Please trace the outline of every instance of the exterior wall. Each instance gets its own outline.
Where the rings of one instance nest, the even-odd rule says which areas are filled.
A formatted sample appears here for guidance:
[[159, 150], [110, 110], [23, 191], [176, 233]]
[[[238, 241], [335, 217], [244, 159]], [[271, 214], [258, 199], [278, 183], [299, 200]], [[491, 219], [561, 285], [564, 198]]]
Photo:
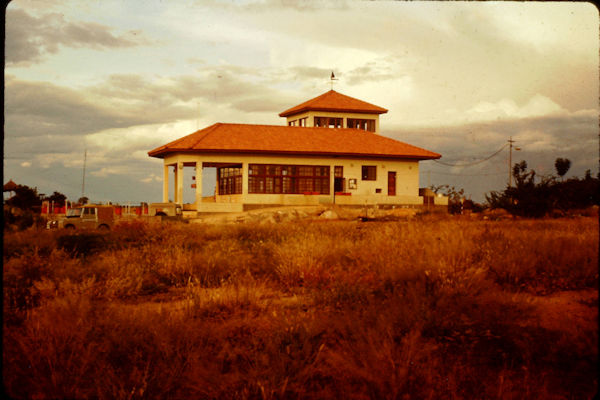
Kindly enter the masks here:
[[447, 206], [448, 206], [448, 202], [449, 198], [446, 196], [436, 196], [434, 199], [434, 205]]
[[291, 121], [298, 121], [299, 119], [307, 117], [307, 127], [314, 127], [314, 117], [317, 116], [328, 117], [343, 118], [343, 128], [347, 128], [347, 118], [364, 119], [370, 119], [375, 120], [375, 133], [379, 133], [379, 114], [351, 113], [334, 112], [316, 111], [308, 111], [302, 113], [293, 115], [286, 118], [286, 125]]
[[[214, 203], [259, 204], [280, 204], [299, 205], [328, 204], [332, 203], [354, 205], [377, 204], [423, 204], [422, 197], [419, 197], [419, 178], [418, 161], [414, 160], [365, 159], [341, 158], [269, 156], [237, 154], [178, 154], [169, 156], [164, 159], [164, 165], [177, 165], [207, 162], [237, 163], [242, 164], [243, 176], [243, 183], [242, 194], [230, 195], [216, 195]], [[279, 194], [256, 194], [248, 193], [248, 167], [250, 163], [257, 164], [325, 165], [330, 167], [330, 195]], [[345, 183], [344, 192], [350, 195], [334, 195], [334, 166], [342, 166]], [[376, 166], [376, 181], [362, 181], [362, 166]], [[388, 171], [396, 172], [396, 196], [388, 196]], [[349, 179], [356, 179], [356, 189], [349, 189]], [[221, 207], [202, 202], [200, 208]], [[178, 176], [178, 182], [184, 179]], [[381, 189], [381, 193], [376, 193], [377, 189]]]

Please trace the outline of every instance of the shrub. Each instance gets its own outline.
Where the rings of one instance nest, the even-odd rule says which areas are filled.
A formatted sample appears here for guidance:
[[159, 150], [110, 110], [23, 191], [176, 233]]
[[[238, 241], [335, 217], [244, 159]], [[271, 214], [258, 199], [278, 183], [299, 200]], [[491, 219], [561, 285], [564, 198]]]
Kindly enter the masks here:
[[68, 234], [57, 237], [57, 247], [74, 256], [78, 256], [85, 257], [89, 255], [103, 251], [108, 250], [111, 243], [109, 235], [101, 233], [86, 232], [84, 233]]

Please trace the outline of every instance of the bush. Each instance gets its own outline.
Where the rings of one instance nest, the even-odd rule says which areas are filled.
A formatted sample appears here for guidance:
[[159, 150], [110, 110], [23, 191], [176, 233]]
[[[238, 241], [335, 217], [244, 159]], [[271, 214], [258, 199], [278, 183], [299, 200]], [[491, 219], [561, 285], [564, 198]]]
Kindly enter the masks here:
[[74, 256], [78, 256], [85, 257], [89, 255], [110, 249], [112, 243], [110, 234], [96, 233], [92, 233], [84, 232], [86, 233], [67, 234], [57, 237], [57, 247]]
[[[502, 208], [514, 215], [526, 217], [540, 218], [550, 214], [554, 210], [566, 211], [571, 209], [584, 208], [599, 204], [599, 179], [592, 178], [588, 171], [584, 179], [573, 178], [566, 181], [559, 181], [554, 177], [544, 177], [536, 184], [536, 172], [532, 170], [528, 171], [526, 162], [522, 161], [513, 167], [513, 175], [515, 179], [515, 187], [509, 186], [502, 192], [493, 191], [486, 195], [486, 200], [491, 208]], [[560, 164], [569, 160], [562, 160]]]

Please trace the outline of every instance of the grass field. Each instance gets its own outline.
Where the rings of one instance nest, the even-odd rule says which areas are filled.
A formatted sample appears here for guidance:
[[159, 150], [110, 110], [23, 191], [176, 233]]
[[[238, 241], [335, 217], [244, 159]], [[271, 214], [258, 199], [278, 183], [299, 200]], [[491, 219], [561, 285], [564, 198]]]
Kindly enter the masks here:
[[108, 399], [251, 399], [343, 398], [348, 399], [579, 399], [592, 398], [598, 389], [598, 217], [503, 221], [477, 221], [458, 218], [429, 216], [405, 222], [301, 221], [267, 225], [247, 224], [200, 225], [126, 223], [107, 234], [89, 233], [75, 235], [48, 231], [4, 232], [4, 257], [3, 378], [6, 392], [13, 398]]

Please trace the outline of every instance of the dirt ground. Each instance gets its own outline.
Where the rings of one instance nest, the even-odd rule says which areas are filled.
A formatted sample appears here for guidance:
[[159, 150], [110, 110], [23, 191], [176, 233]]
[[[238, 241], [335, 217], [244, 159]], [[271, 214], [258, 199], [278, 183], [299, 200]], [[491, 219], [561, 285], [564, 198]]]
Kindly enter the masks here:
[[532, 304], [538, 309], [537, 313], [541, 327], [551, 330], [567, 332], [574, 335], [581, 330], [585, 331], [598, 329], [598, 291], [591, 289], [576, 291], [564, 291], [546, 296], [532, 296]]
[[420, 211], [413, 208], [398, 208], [386, 210], [371, 206], [361, 207], [347, 207], [316, 205], [310, 206], [284, 206], [264, 208], [234, 213], [207, 214], [188, 219], [190, 223], [208, 223], [212, 224], [227, 223], [255, 222], [262, 223], [274, 223], [288, 221], [298, 219], [330, 219], [353, 220], [360, 218], [388, 218], [409, 219], [414, 217]]

